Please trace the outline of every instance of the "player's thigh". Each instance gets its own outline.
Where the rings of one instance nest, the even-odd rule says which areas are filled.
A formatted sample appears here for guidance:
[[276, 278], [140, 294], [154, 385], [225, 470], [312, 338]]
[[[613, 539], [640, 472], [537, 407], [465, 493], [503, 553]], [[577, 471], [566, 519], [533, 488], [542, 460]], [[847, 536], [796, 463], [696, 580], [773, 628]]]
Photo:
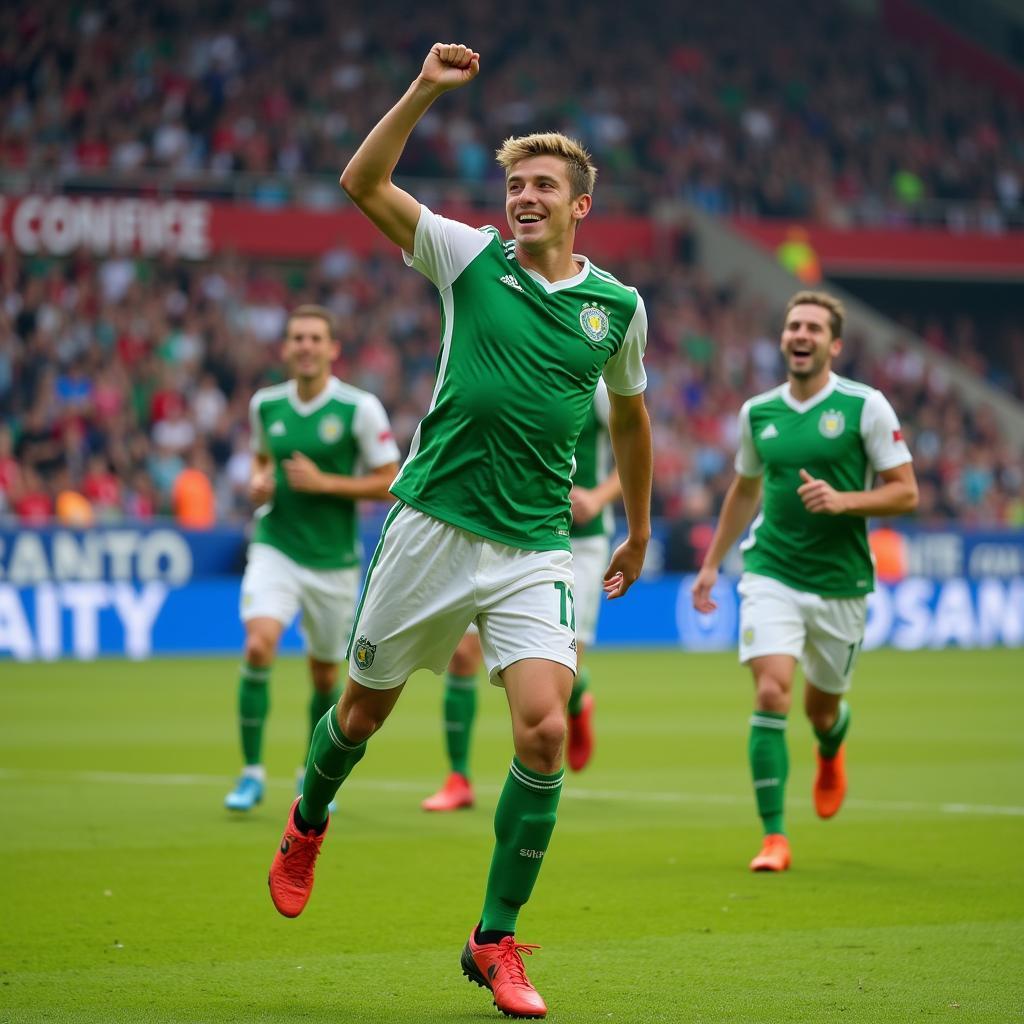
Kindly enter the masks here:
[[802, 664], [806, 679], [821, 691], [833, 694], [845, 693], [850, 687], [857, 658], [863, 641], [867, 614], [866, 598], [832, 599], [817, 598], [809, 616], [808, 633]]
[[509, 666], [521, 660], [531, 658], [544, 659], [566, 667], [575, 675], [577, 664], [575, 635], [576, 617], [571, 553], [565, 551], [533, 552], [506, 548], [507, 560], [504, 565], [492, 565], [486, 603], [477, 617], [485, 665], [491, 682], [501, 686], [501, 673]]
[[801, 655], [805, 644], [806, 630], [799, 592], [774, 579], [744, 572], [738, 587], [740, 598], [739, 660], [746, 664], [757, 658], [773, 655], [788, 655], [797, 660]]
[[417, 668], [442, 673], [476, 611], [473, 580], [481, 539], [401, 504], [390, 512], [368, 570], [359, 601], [348, 652], [350, 676], [362, 685], [373, 689], [388, 689], [404, 682]]
[[601, 602], [604, 598], [602, 583], [610, 557], [610, 541], [605, 535], [593, 536], [572, 540], [575, 603], [576, 615], [576, 631], [578, 640], [589, 647], [594, 643]]
[[317, 661], [336, 663], [344, 659], [347, 651], [358, 590], [359, 572], [357, 568], [333, 570], [308, 570], [301, 596], [302, 620], [302, 631], [306, 639], [308, 654]]
[[266, 618], [276, 620], [285, 628], [291, 623], [300, 607], [300, 593], [302, 586], [302, 567], [273, 547], [263, 544], [251, 544], [248, 549], [246, 569], [243, 575], [240, 594], [240, 616], [243, 622], [255, 619]]

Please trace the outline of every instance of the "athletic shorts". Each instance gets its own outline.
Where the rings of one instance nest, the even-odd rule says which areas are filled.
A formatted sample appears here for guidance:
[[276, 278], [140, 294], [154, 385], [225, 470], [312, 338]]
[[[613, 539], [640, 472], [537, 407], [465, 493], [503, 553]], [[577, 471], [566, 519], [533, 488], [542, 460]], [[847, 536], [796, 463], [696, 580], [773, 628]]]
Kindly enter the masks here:
[[576, 672], [572, 559], [570, 551], [529, 551], [488, 540], [433, 518], [399, 502], [389, 514], [369, 568], [357, 611], [349, 653], [349, 673], [357, 682], [374, 689], [389, 689], [401, 684], [415, 671], [424, 667], [438, 674], [444, 672], [456, 646], [472, 621], [478, 626], [484, 660], [491, 682], [500, 686], [503, 669], [524, 658], [538, 658], [557, 662]]
[[576, 632], [578, 640], [588, 646], [594, 643], [601, 604], [605, 599], [602, 583], [610, 558], [610, 540], [605, 534], [572, 539], [575, 605], [576, 617]]
[[243, 622], [260, 617], [272, 618], [287, 628], [301, 609], [301, 628], [309, 655], [319, 661], [338, 663], [344, 659], [350, 634], [360, 574], [358, 568], [324, 570], [301, 566], [276, 548], [262, 543], [252, 543], [248, 549], [247, 563], [241, 586], [240, 615]]
[[807, 680], [820, 690], [835, 694], [844, 693], [849, 689], [853, 670], [864, 636], [867, 605], [866, 598], [824, 598], [818, 595], [794, 589], [775, 579], [745, 572], [739, 582], [740, 606], [740, 630], [739, 659], [743, 664], [757, 657], [775, 654], [791, 655], [799, 660]]

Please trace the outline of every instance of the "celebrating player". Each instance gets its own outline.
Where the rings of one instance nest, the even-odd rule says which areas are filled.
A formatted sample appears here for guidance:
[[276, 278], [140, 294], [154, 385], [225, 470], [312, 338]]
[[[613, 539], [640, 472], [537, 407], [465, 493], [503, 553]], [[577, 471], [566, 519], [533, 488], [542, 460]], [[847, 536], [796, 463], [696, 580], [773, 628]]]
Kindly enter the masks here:
[[310, 707], [310, 730], [338, 700], [338, 662], [344, 657], [359, 581], [356, 501], [387, 499], [400, 457], [385, 412], [377, 397], [333, 378], [330, 367], [339, 354], [332, 313], [323, 307], [308, 305], [295, 308], [287, 322], [282, 356], [292, 379], [255, 392], [249, 407], [254, 455], [248, 492], [258, 508], [241, 589], [241, 616], [247, 631], [238, 702], [240, 734], [245, 767], [224, 805], [232, 811], [248, 811], [262, 800], [265, 783], [262, 749], [264, 726], [269, 707], [269, 677], [281, 635], [301, 608], [313, 689]]
[[[622, 493], [617, 471], [611, 464], [607, 430], [609, 403], [606, 385], [600, 380], [591, 411], [575, 449], [576, 466], [570, 498], [572, 510], [571, 542], [573, 561], [578, 671], [568, 703], [567, 759], [573, 771], [580, 771], [589, 763], [594, 747], [593, 718], [594, 699], [589, 690], [589, 673], [582, 665], [585, 648], [594, 642], [614, 520], [611, 505]], [[450, 811], [473, 806], [474, 795], [469, 772], [469, 750], [476, 709], [476, 676], [483, 658], [476, 627], [471, 627], [456, 649], [445, 675], [444, 711], [445, 739], [450, 771], [443, 787], [420, 804], [427, 811]]]
[[650, 534], [651, 434], [643, 399], [646, 316], [638, 294], [572, 251], [577, 227], [591, 209], [595, 170], [582, 146], [554, 132], [506, 140], [497, 155], [506, 175], [506, 215], [512, 239], [504, 242], [496, 228], [477, 229], [440, 217], [393, 184], [391, 175], [415, 125], [442, 93], [470, 82], [479, 73], [480, 55], [462, 44], [433, 45], [418, 77], [363, 142], [341, 177], [342, 186], [368, 217], [440, 291], [442, 334], [434, 396], [392, 490], [397, 499], [369, 568], [352, 633], [348, 681], [338, 705], [316, 727], [302, 796], [292, 809], [269, 879], [273, 902], [285, 916], [299, 915], [307, 901], [332, 799], [395, 704], [410, 673], [421, 667], [441, 673], [471, 620], [477, 622], [489, 677], [504, 688], [511, 714], [515, 756], [495, 812], [495, 845], [480, 918], [461, 955], [467, 977], [492, 991], [497, 1008], [515, 1017], [544, 1017], [545, 1003], [527, 978], [515, 934], [518, 912], [531, 894], [552, 835], [561, 786], [566, 707], [576, 669], [569, 497], [573, 452], [602, 374], [610, 392], [609, 428], [621, 478], [629, 534], [612, 556], [603, 584], [609, 597], [622, 597], [639, 576]]
[[792, 858], [784, 824], [784, 793], [789, 764], [785, 732], [797, 659], [805, 672], [804, 708], [817, 739], [817, 772], [812, 793], [818, 815], [828, 819], [840, 809], [846, 790], [843, 744], [851, 721], [845, 695], [864, 634], [867, 595], [874, 587], [874, 569], [867, 538], [867, 518], [911, 512], [917, 505], [917, 483], [895, 412], [881, 392], [835, 375], [830, 366], [842, 348], [843, 305], [828, 293], [802, 290], [789, 300], [780, 345], [787, 367], [787, 382], [744, 403], [740, 413], [740, 442], [734, 465], [737, 473], [725, 497], [717, 528], [692, 590], [694, 608], [704, 613], [715, 609], [712, 592], [722, 559], [753, 518], [763, 491], [763, 507], [743, 545], [744, 569], [740, 584], [740, 661], [750, 666], [755, 684], [755, 709], [750, 721], [749, 757], [755, 795], [764, 830], [763, 847], [749, 866], [756, 871], [786, 871]]

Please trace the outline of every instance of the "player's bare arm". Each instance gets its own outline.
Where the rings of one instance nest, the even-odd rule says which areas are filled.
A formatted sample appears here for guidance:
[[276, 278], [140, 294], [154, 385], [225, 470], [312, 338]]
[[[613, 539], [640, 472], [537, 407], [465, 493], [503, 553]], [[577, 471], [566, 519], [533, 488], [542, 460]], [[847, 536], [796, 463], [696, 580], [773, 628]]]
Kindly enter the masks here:
[[610, 410], [608, 426], [619, 477], [628, 530], [626, 539], [614, 552], [604, 578], [604, 589], [609, 599], [622, 597], [640, 576], [651, 533], [650, 516], [653, 459], [651, 429], [643, 395], [621, 396], [609, 390]]
[[352, 200], [388, 238], [407, 252], [412, 252], [420, 210], [419, 203], [409, 194], [394, 184], [391, 177], [414, 127], [426, 111], [439, 96], [472, 80], [480, 71], [480, 54], [463, 44], [435, 43], [427, 54], [420, 73], [403, 96], [369, 133], [342, 173], [339, 183]]
[[692, 602], [695, 609], [703, 613], [714, 611], [718, 606], [711, 597], [711, 592], [718, 578], [720, 564], [729, 550], [749, 525], [757, 509], [761, 496], [762, 478], [736, 475], [727, 491], [712, 540], [691, 590]]
[[906, 463], [878, 473], [882, 482], [880, 486], [866, 491], [837, 491], [824, 480], [812, 477], [805, 469], [800, 469], [801, 484], [797, 491], [808, 512], [831, 515], [846, 514], [866, 516], [890, 516], [904, 514], [914, 510], [918, 503], [918, 488], [912, 464]]
[[606, 506], [620, 497], [622, 492], [618, 471], [614, 468], [611, 473], [594, 488], [573, 487], [570, 492], [570, 500], [572, 519], [575, 525], [581, 526], [590, 522], [603, 511]]
[[273, 497], [275, 489], [275, 479], [272, 459], [266, 454], [255, 454], [252, 460], [248, 489], [248, 494], [250, 501], [257, 505], [265, 504]]
[[299, 452], [294, 452], [291, 457], [281, 462], [289, 484], [293, 490], [309, 493], [325, 494], [349, 500], [388, 500], [389, 489], [398, 472], [398, 462], [391, 462], [375, 468], [362, 475], [346, 475], [325, 473], [307, 456]]

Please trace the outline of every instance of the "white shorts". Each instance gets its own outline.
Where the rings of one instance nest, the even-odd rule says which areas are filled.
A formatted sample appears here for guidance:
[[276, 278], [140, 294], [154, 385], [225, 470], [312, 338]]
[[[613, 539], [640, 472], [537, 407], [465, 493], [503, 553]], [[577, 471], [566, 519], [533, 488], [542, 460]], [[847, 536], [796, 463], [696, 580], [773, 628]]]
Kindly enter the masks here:
[[510, 665], [525, 658], [539, 658], [560, 663], [576, 673], [572, 557], [569, 551], [531, 551], [499, 544], [452, 526], [398, 502], [389, 514], [368, 571], [356, 616], [349, 653], [349, 673], [357, 682], [374, 689], [390, 689], [404, 682], [416, 669], [425, 668], [441, 674], [470, 622], [477, 622], [485, 664], [492, 684], [501, 685], [500, 673]]
[[610, 540], [605, 534], [571, 539], [575, 588], [576, 631], [578, 639], [588, 647], [594, 643], [601, 604], [604, 599], [603, 584], [604, 575], [607, 570], [610, 557]]
[[738, 588], [741, 599], [739, 657], [742, 664], [758, 657], [775, 654], [791, 655], [799, 660], [807, 680], [822, 691], [837, 694], [846, 692], [850, 686], [853, 670], [864, 636], [867, 605], [866, 598], [824, 598], [818, 595], [794, 589], [775, 579], [750, 573], [743, 573]]
[[323, 570], [301, 566], [275, 547], [254, 542], [248, 547], [247, 563], [241, 586], [240, 615], [243, 622], [260, 617], [272, 618], [287, 628], [301, 609], [302, 614], [301, 627], [310, 657], [320, 661], [337, 663], [344, 659], [350, 634], [360, 573], [358, 568]]

